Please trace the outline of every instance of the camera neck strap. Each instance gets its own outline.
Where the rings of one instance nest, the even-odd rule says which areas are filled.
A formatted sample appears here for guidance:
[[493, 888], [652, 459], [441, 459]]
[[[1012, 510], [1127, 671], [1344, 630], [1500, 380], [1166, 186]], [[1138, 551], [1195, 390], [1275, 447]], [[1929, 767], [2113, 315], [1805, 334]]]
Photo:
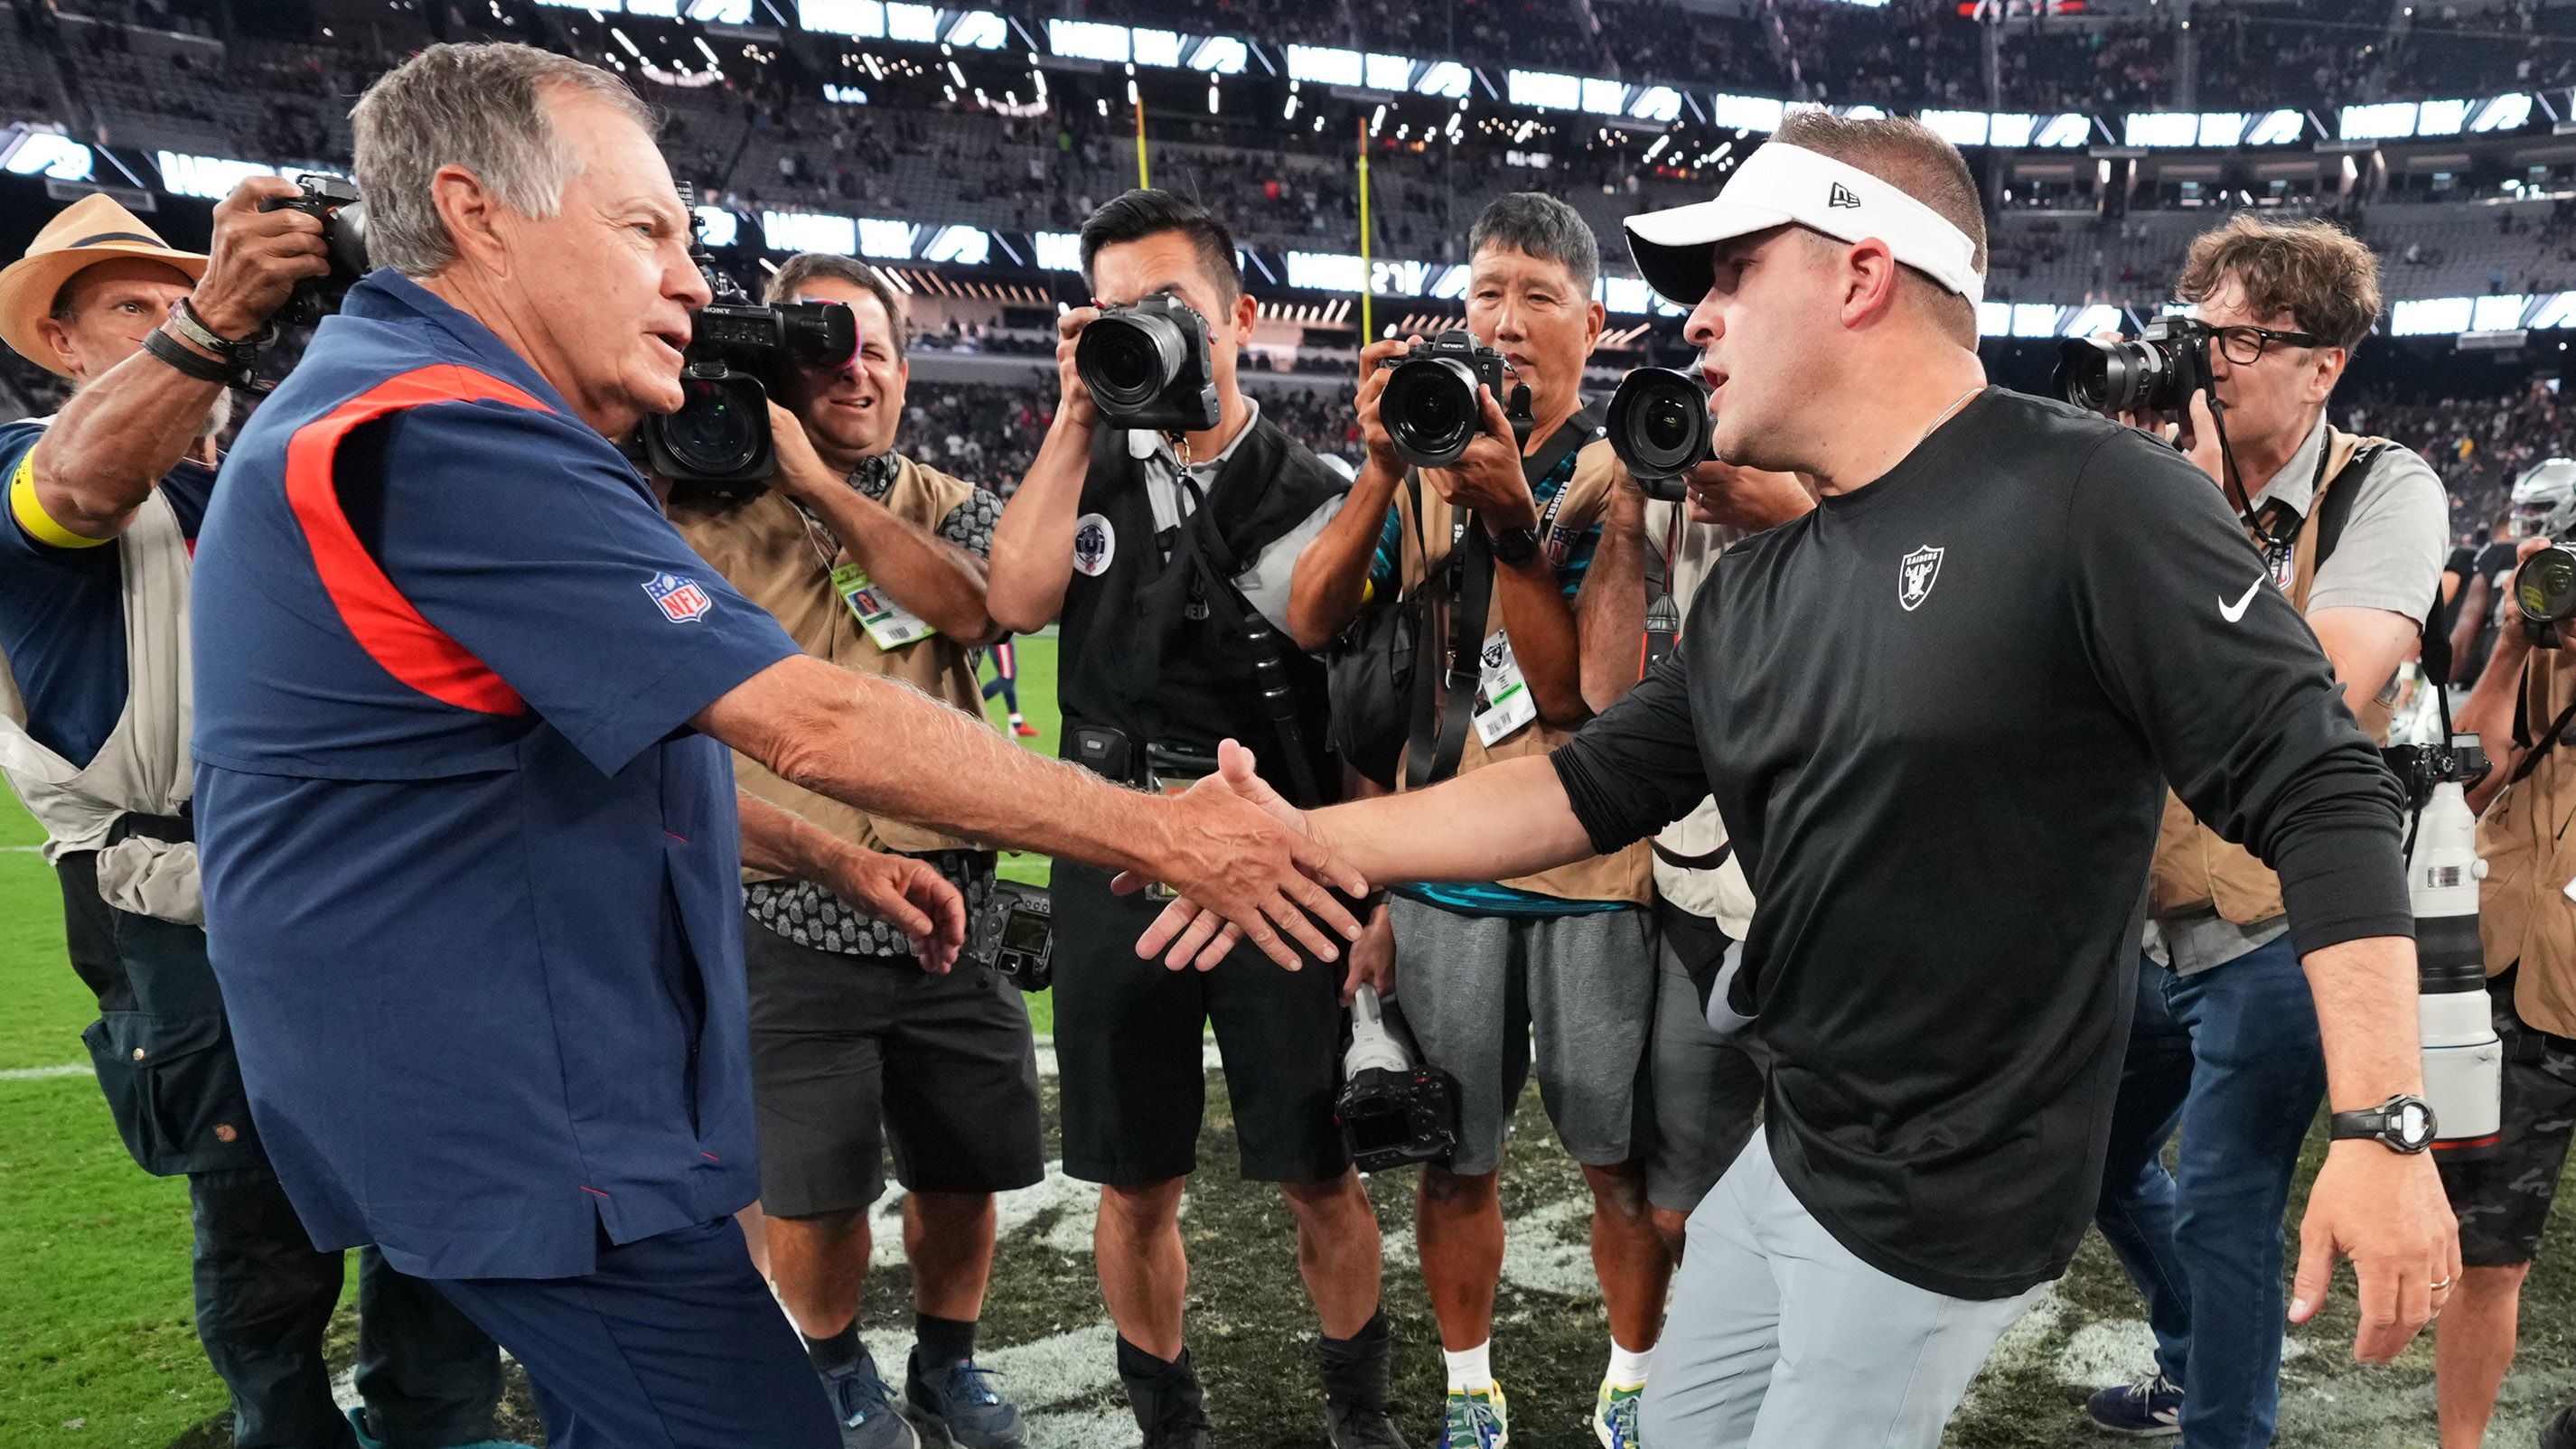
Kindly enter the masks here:
[[[1489, 534], [1470, 514], [1461, 514], [1463, 532], [1451, 553], [1456, 584], [1451, 601], [1447, 646], [1436, 688], [1432, 670], [1419, 672], [1413, 721], [1406, 757], [1406, 789], [1420, 789], [1457, 773], [1481, 684], [1482, 657], [1496, 569]], [[1587, 405], [1568, 418], [1538, 451], [1522, 455], [1524, 480], [1533, 491], [1598, 433], [1600, 422], [1595, 409]], [[1538, 530], [1543, 551], [1571, 481], [1542, 510]], [[1425, 590], [1426, 610], [1434, 591]]]

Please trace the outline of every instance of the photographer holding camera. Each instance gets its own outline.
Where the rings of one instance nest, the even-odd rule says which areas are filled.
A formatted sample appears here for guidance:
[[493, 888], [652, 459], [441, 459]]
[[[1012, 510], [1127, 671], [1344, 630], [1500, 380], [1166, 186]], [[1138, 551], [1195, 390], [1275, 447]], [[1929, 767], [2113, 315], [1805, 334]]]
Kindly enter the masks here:
[[[1320, 803], [1339, 797], [1339, 768], [1325, 748], [1327, 700], [1322, 666], [1309, 657], [1342, 622], [1316, 612], [1307, 546], [1340, 510], [1347, 486], [1239, 391], [1235, 376], [1255, 319], [1228, 232], [1195, 204], [1165, 192], [1137, 189], [1104, 204], [1081, 228], [1084, 277], [1097, 302], [1060, 318], [1060, 404], [1038, 456], [996, 527], [988, 603], [997, 624], [1027, 634], [1060, 617], [1058, 672], [1064, 756], [1119, 784], [1168, 790], [1213, 771], [1218, 742], [1229, 737], [1255, 742], [1294, 794]], [[1334, 970], [1284, 973], [1239, 952], [1201, 972], [1169, 972], [1133, 950], [1159, 903], [1112, 893], [1110, 872], [1060, 860], [1053, 869], [1057, 1039], [1066, 1174], [1103, 1185], [1095, 1251], [1103, 1295], [1118, 1329], [1118, 1367], [1149, 1449], [1183, 1449], [1208, 1441], [1201, 1390], [1182, 1335], [1187, 1266], [1177, 1219], [1187, 1175], [1194, 1170], [1204, 1088], [1202, 1031], [1214, 1028], [1246, 1179], [1277, 1182], [1297, 1222], [1298, 1261], [1322, 1327], [1319, 1362], [1335, 1446], [1401, 1444], [1385, 1405], [1391, 1335], [1378, 1303], [1383, 1256], [1376, 1221], [1333, 1119], [1342, 1023]]]
[[375, 1242], [391, 1264], [423, 1277], [523, 1362], [557, 1449], [827, 1449], [843, 1439], [811, 1363], [751, 1262], [734, 1215], [756, 1196], [741, 868], [817, 879], [899, 921], [925, 961], [952, 960], [965, 932], [958, 892], [917, 861], [893, 868], [754, 796], [738, 804], [728, 745], [800, 788], [953, 837], [1098, 861], [1216, 900], [1274, 960], [1331, 959], [1359, 927], [1322, 880], [1357, 891], [1356, 875], [1218, 784], [1151, 799], [1034, 755], [904, 683], [814, 659], [691, 552], [615, 440], [691, 397], [680, 370], [713, 290], [692, 256], [691, 225], [640, 100], [611, 72], [525, 45], [436, 44], [376, 79], [352, 112], [375, 263], [241, 434], [207, 515], [193, 576], [198, 824], [209, 939], [253, 1111], [296, 1213], [319, 1246]]
[[[2484, 673], [2461, 708], [2455, 726], [2478, 733], [2492, 767], [2468, 798], [2482, 808], [2476, 842], [2487, 867], [2479, 899], [2491, 1018], [2504, 1047], [2500, 1134], [2487, 1155], [2443, 1162], [2443, 1178], [2461, 1229], [2462, 1285], [2437, 1330], [2436, 1377], [2442, 1449], [2473, 1449], [2484, 1441], [2499, 1388], [2516, 1356], [2520, 1291], [2537, 1256], [2576, 1128], [2576, 908], [2563, 888], [2576, 874], [2576, 844], [2562, 831], [2576, 787], [2567, 734], [2576, 715], [2576, 661], [2564, 636], [2555, 648], [2538, 647], [2517, 605], [2509, 566], [2494, 593], [2503, 619]], [[2576, 533], [2576, 493], [2568, 489], [2563, 459], [2533, 469], [2514, 490], [2514, 518], [2524, 536], [2512, 562], [2518, 566]], [[2556, 1414], [2540, 1438], [2541, 1449], [2576, 1449], [2576, 1408]]]
[[[1037, 1068], [1028, 1014], [1012, 984], [974, 959], [932, 971], [897, 927], [819, 883], [751, 873], [744, 934], [765, 1230], [771, 1276], [855, 1444], [909, 1446], [914, 1439], [857, 1331], [856, 1309], [872, 1246], [867, 1210], [884, 1192], [883, 1158], [890, 1140], [901, 1180], [918, 1336], [904, 1378], [907, 1405], [966, 1449], [1002, 1449], [1019, 1441], [1018, 1414], [973, 1363], [974, 1336], [995, 1242], [994, 1195], [1043, 1179]], [[900, 680], [965, 713], [982, 712], [970, 651], [995, 637], [983, 600], [984, 563], [1001, 503], [992, 493], [894, 451], [906, 401], [908, 322], [895, 290], [869, 265], [826, 253], [793, 256], [769, 279], [768, 302], [845, 304], [856, 318], [856, 350], [842, 365], [784, 362], [772, 427], [778, 469], [768, 488], [750, 496], [674, 484], [669, 511], [688, 544], [751, 602], [775, 616], [805, 652], [857, 672]], [[735, 756], [739, 786], [854, 845], [924, 861], [961, 892], [971, 920], [994, 892], [995, 854], [971, 842], [874, 815], [787, 782], [751, 758]]]
[[[1597, 240], [1577, 212], [1551, 196], [1515, 192], [1489, 203], [1471, 230], [1465, 332], [1421, 342], [1379, 341], [1364, 349], [1357, 411], [1369, 452], [1348, 507], [1316, 549], [1327, 587], [1354, 606], [1370, 591], [1430, 602], [1418, 646], [1417, 691], [1447, 673], [1447, 691], [1418, 704], [1400, 789], [1547, 752], [1636, 682], [1644, 616], [1640, 494], [1602, 435], [1602, 413], [1581, 396], [1583, 369], [1602, 328]], [[1648, 1213], [1643, 1093], [1659, 972], [1648, 936], [1649, 853], [1643, 844], [1508, 881], [1448, 885], [1394, 883], [1353, 964], [1393, 962], [1391, 983], [1427, 1061], [1460, 1082], [1459, 1145], [1447, 1161], [1424, 1164], [1416, 1213], [1421, 1260], [1448, 1362], [1448, 1449], [1490, 1449], [1508, 1433], [1508, 1406], [1489, 1363], [1493, 1305], [1505, 1248], [1499, 1181], [1503, 1145], [1533, 1053], [1550, 1117], [1594, 1194], [1593, 1255], [1608, 1310], [1611, 1345], [1593, 1416], [1596, 1434], [1615, 1449], [1633, 1444], [1635, 1407], [1662, 1318], [1672, 1260]]]
[[213, 444], [253, 344], [296, 286], [325, 272], [322, 223], [296, 210], [261, 210], [298, 189], [277, 177], [251, 177], [215, 208], [210, 255], [175, 250], [106, 195], [85, 196], [48, 221], [23, 258], [0, 272], [0, 337], [23, 356], [74, 382], [74, 396], [58, 416], [0, 426], [0, 468], [11, 520], [0, 528], [0, 769], [47, 832], [44, 852], [61, 877], [68, 954], [102, 1013], [84, 1035], [121, 1138], [144, 1171], [190, 1179], [197, 1334], [232, 1399], [234, 1440], [245, 1449], [385, 1444], [416, 1449], [490, 1441], [502, 1382], [496, 1345], [427, 1284], [394, 1270], [372, 1246], [361, 1250], [359, 1409], [337, 1409], [322, 1336], [345, 1285], [342, 1251], [317, 1251], [298, 1222], [253, 1122], [203, 927], [190, 800], [188, 594], [192, 544], [215, 488]]
[[[2097, 1222], [2147, 1301], [2159, 1348], [2152, 1373], [2092, 1395], [2087, 1408], [2095, 1423], [2120, 1432], [2179, 1431], [2191, 1449], [2251, 1449], [2269, 1443], [2277, 1409], [2284, 1219], [2301, 1146], [2326, 1085], [2326, 1060], [2276, 876], [2243, 847], [2221, 838], [2169, 792], [2151, 882], [2150, 913]], [[2328, 222], [2279, 222], [2242, 213], [2193, 242], [2176, 290], [2203, 329], [2176, 345], [2205, 350], [2207, 389], [2190, 393], [2181, 444], [2247, 526], [2276, 590], [2305, 616], [2363, 730], [2384, 743], [2398, 670], [2437, 603], [2448, 532], [2447, 496], [2428, 464], [2402, 445], [2340, 432], [2324, 416], [2334, 386], [2381, 311], [2375, 259], [2365, 246]], [[2214, 600], [2224, 621], [2241, 617], [2251, 596]], [[2179, 1172], [2165, 1168], [2162, 1152], [2180, 1128]]]

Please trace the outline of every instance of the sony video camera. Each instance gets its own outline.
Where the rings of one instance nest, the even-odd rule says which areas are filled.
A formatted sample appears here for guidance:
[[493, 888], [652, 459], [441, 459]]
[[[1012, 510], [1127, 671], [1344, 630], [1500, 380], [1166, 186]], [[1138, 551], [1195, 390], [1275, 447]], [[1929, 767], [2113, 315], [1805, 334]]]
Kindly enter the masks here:
[[1648, 497], [1678, 503], [1685, 497], [1684, 479], [1696, 466], [1714, 459], [1708, 389], [1694, 376], [1672, 369], [1646, 366], [1632, 371], [1620, 383], [1607, 406], [1607, 436], [1620, 462]]
[[1456, 1149], [1459, 1123], [1459, 1094], [1455, 1079], [1444, 1070], [1417, 1062], [1389, 1025], [1375, 987], [1361, 986], [1353, 1002], [1353, 1038], [1344, 1061], [1345, 1084], [1335, 1103], [1335, 1117], [1355, 1166], [1372, 1174], [1413, 1163], [1445, 1159]]
[[1079, 377], [1108, 426], [1168, 433], [1205, 431], [1219, 424], [1220, 408], [1213, 380], [1212, 347], [1206, 321], [1196, 310], [1169, 294], [1158, 294], [1129, 305], [1108, 305], [1083, 328], [1076, 345], [1075, 365]]
[[2167, 316], [2148, 324], [2136, 340], [2106, 341], [2085, 337], [2064, 340], [2052, 385], [2065, 400], [2088, 411], [2107, 414], [2152, 411], [2177, 416], [2185, 414], [2190, 396], [2212, 386], [2211, 346], [2214, 334], [2207, 324], [2189, 317]]
[[357, 185], [342, 177], [309, 172], [297, 178], [299, 196], [265, 198], [258, 204], [261, 211], [292, 209], [312, 215], [322, 223], [329, 270], [324, 276], [300, 280], [272, 319], [278, 326], [310, 328], [339, 311], [346, 293], [369, 270], [367, 209]]
[[2502, 1046], [2492, 1024], [2479, 915], [2479, 882], [2487, 871], [2476, 853], [2476, 819], [2465, 803], [2464, 790], [2486, 774], [2490, 765], [2474, 736], [2455, 736], [2448, 744], [2390, 746], [2382, 758], [2398, 779], [2415, 822], [2408, 874], [2419, 966], [2419, 1025], [2426, 1099], [2437, 1121], [2431, 1150], [2442, 1158], [2464, 1160], [2490, 1152], [2500, 1130]]
[[1480, 345], [1466, 329], [1451, 329], [1412, 349], [1393, 365], [1380, 398], [1381, 415], [1397, 453], [1406, 463], [1419, 468], [1445, 468], [1457, 463], [1484, 425], [1478, 387], [1488, 388], [1499, 401], [1504, 395], [1505, 360], [1499, 351]]
[[968, 954], [1029, 993], [1044, 990], [1051, 986], [1053, 933], [1051, 899], [1047, 888], [996, 878], [991, 894], [973, 922]]
[[673, 483], [675, 496], [742, 498], [762, 493], [777, 467], [767, 405], [790, 361], [827, 369], [846, 365], [858, 348], [857, 322], [850, 308], [841, 303], [756, 303], [697, 246], [692, 252], [713, 293], [713, 301], [692, 315], [692, 333], [680, 378], [684, 400], [676, 412], [645, 417], [640, 433], [651, 470]]
[[2552, 457], [2526, 471], [2511, 489], [2511, 509], [2516, 538], [2545, 537], [2552, 543], [2518, 565], [2512, 590], [2516, 607], [2534, 643], [2542, 648], [2557, 648], [2562, 627], [2576, 612], [2576, 553], [2563, 545], [2576, 533], [2576, 460]]

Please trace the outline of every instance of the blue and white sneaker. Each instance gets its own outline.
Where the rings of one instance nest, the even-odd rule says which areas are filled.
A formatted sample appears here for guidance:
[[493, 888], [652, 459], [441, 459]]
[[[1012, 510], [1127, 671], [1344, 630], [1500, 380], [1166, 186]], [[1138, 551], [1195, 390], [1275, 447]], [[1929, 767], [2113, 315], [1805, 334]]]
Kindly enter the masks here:
[[2179, 1415], [2183, 1400], [2183, 1389], [2157, 1369], [2128, 1384], [2101, 1389], [2087, 1398], [2087, 1413], [2098, 1429], [2130, 1437], [2167, 1437], [2180, 1435]]
[[854, 1363], [820, 1374], [826, 1393], [841, 1424], [843, 1449], [920, 1449], [919, 1436], [892, 1404], [892, 1387], [882, 1379], [870, 1353], [862, 1348]]
[[1504, 1449], [1508, 1442], [1508, 1412], [1504, 1392], [1497, 1381], [1475, 1391], [1451, 1389], [1447, 1394], [1441, 1449]]
[[1592, 1420], [1594, 1434], [1602, 1449], [1639, 1449], [1638, 1420], [1642, 1401], [1643, 1385], [1616, 1387], [1605, 1377], [1599, 1388]]
[[910, 1355], [904, 1397], [913, 1418], [942, 1433], [959, 1449], [1020, 1449], [1023, 1439], [1020, 1411], [991, 1385], [992, 1371], [977, 1366], [970, 1358], [926, 1373], [918, 1346]]

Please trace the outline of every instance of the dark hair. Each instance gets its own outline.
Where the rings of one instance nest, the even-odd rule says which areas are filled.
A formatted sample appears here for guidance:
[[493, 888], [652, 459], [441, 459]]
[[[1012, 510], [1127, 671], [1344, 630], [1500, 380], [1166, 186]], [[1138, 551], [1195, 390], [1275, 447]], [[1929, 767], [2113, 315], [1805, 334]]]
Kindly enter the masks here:
[[1471, 260], [1489, 245], [1505, 247], [1539, 259], [1559, 262], [1569, 270], [1586, 300], [1600, 272], [1598, 241], [1592, 230], [1575, 209], [1561, 200], [1541, 193], [1517, 192], [1498, 196], [1484, 208], [1470, 230], [1468, 251]]
[[899, 363], [905, 360], [912, 329], [896, 290], [877, 268], [850, 258], [830, 253], [807, 252], [793, 256], [773, 274], [765, 291], [764, 300], [771, 304], [795, 300], [810, 283], [818, 279], [838, 280], [867, 290], [880, 302], [895, 334], [895, 354]]
[[2200, 235], [2190, 246], [2175, 294], [2184, 302], [2202, 303], [2232, 279], [2240, 283], [2246, 304], [2254, 316], [2292, 315], [2300, 329], [2320, 337], [2325, 345], [2353, 349], [2366, 337], [2379, 315], [2381, 299], [2376, 258], [2368, 247], [2332, 223], [2324, 220], [2280, 221], [2239, 211], [2224, 224]]
[[[1925, 206], [1963, 233], [1972, 243], [1972, 267], [1982, 275], [1988, 266], [1988, 241], [1983, 204], [1973, 175], [1955, 146], [1916, 119], [1897, 117], [1855, 118], [1835, 115], [1820, 108], [1801, 107], [1790, 111], [1771, 139], [1826, 155], [1887, 182]], [[1975, 308], [1940, 282], [1909, 266], [1932, 306], [1944, 316], [1955, 339], [1973, 349], [1977, 336]]]
[[1170, 232], [1184, 233], [1199, 254], [1202, 269], [1228, 303], [1241, 294], [1243, 284], [1233, 239], [1228, 229], [1195, 202], [1165, 190], [1134, 188], [1102, 205], [1084, 223], [1080, 232], [1080, 260], [1086, 285], [1092, 285], [1093, 258], [1104, 248]]

